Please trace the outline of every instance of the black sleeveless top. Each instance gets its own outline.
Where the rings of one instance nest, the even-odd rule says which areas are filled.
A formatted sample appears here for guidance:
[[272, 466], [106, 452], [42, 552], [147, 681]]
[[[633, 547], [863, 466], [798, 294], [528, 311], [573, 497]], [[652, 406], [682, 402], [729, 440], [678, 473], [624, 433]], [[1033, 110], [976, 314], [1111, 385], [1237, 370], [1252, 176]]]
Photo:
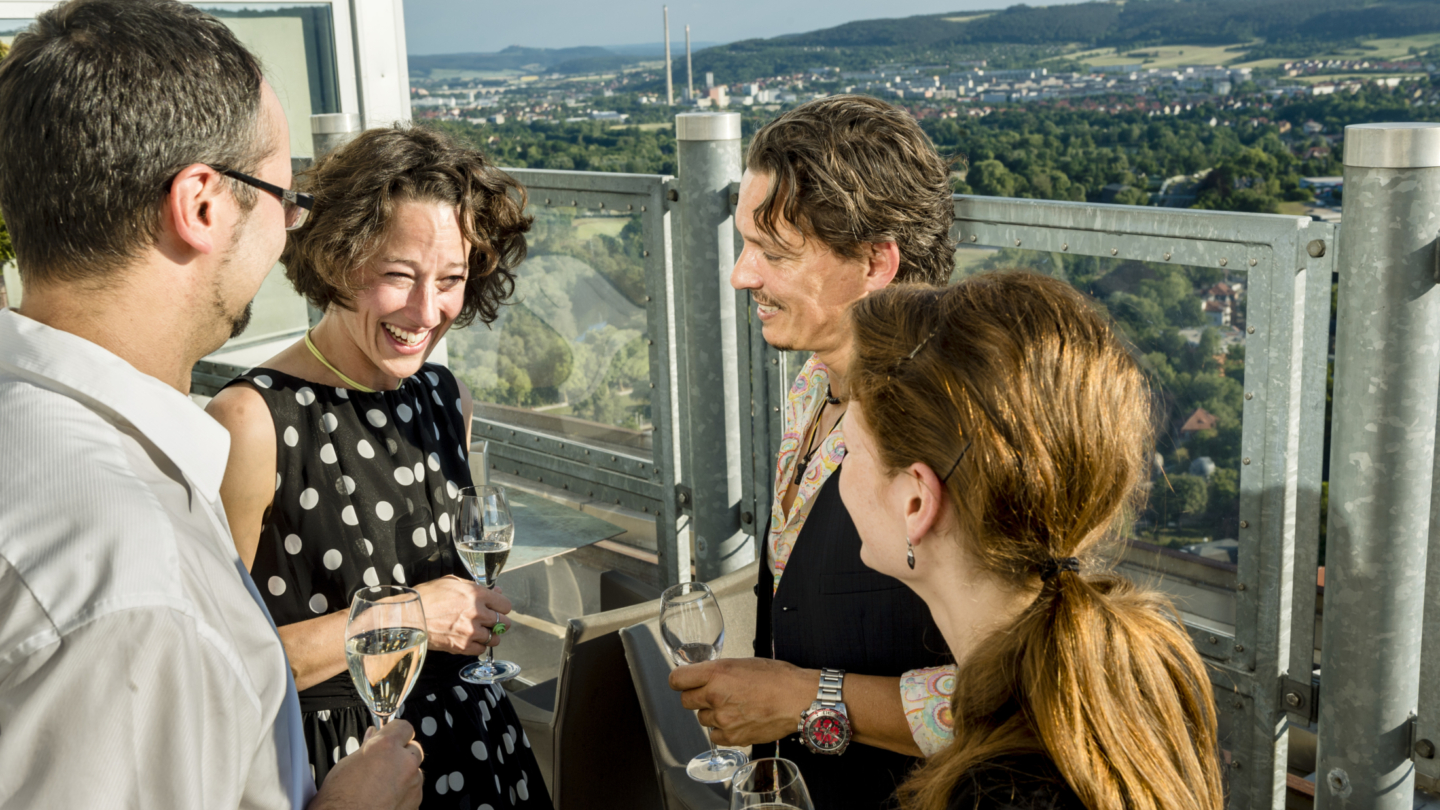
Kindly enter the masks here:
[[[461, 488], [472, 485], [460, 389], [449, 369], [428, 363], [395, 390], [368, 393], [321, 385], [271, 369], [257, 368], [231, 382], [252, 384], [270, 409], [275, 428], [277, 470], [273, 503], [265, 515], [251, 573], [278, 627], [349, 609], [350, 597], [361, 587], [386, 584], [415, 585], [451, 574], [471, 579], [453, 550], [452, 532]], [[459, 681], [458, 670], [476, 659], [432, 650], [398, 717], [410, 721], [426, 754], [423, 808], [469, 810], [485, 807], [550, 808], [549, 798], [524, 731], [501, 686], [474, 686]], [[346, 671], [299, 693], [304, 731], [317, 786], [337, 761], [357, 749], [371, 720]]]
[[[762, 542], [755, 651], [757, 657], [773, 657], [803, 668], [835, 668], [858, 674], [897, 677], [909, 670], [952, 663], [946, 644], [925, 603], [900, 581], [870, 569], [860, 559], [861, 539], [841, 499], [839, 485], [844, 463], [822, 485], [788, 560], [778, 588], [772, 595], [772, 578]], [[918, 759], [853, 742], [840, 756], [812, 754], [795, 735], [778, 741], [779, 755], [798, 764], [817, 810], [891, 807], [893, 792]]]

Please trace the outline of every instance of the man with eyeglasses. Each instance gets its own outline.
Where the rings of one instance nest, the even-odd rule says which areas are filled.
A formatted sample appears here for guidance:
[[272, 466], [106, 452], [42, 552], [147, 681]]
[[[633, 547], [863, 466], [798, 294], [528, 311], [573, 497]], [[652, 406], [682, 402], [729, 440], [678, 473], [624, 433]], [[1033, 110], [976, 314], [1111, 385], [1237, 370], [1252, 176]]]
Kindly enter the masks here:
[[220, 22], [185, 4], [163, 0], [72, 0], [41, 15], [0, 63], [0, 205], [16, 251], [24, 288], [19, 310], [0, 310], [0, 807], [313, 808], [414, 808], [420, 803], [422, 753], [407, 722], [393, 721], [333, 769], [318, 796], [308, 764], [295, 688], [277, 632], [233, 547], [218, 492], [229, 449], [229, 434], [189, 400], [191, 366], [244, 328], [252, 299], [312, 201], [289, 190], [288, 128], [279, 102], [253, 57]]

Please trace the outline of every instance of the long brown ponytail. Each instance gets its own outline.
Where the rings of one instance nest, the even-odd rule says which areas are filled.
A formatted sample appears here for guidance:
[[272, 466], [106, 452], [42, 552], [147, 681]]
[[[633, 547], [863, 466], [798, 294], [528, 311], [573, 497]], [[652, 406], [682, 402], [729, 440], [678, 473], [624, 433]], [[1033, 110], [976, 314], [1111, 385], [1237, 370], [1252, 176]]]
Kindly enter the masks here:
[[[978, 646], [958, 672], [953, 709], [955, 741], [913, 774], [899, 792], [906, 810], [944, 810], [958, 781], [975, 766], [1004, 755], [1044, 751], [1085, 806], [1095, 810], [1219, 810], [1223, 805], [1215, 714], [1207, 672], [1167, 600], [1104, 570], [1103, 546], [1116, 539], [1141, 490], [1152, 433], [1153, 402], [1142, 375], [1099, 311], [1062, 281], [1018, 271], [973, 277], [949, 288], [896, 286], [861, 300], [853, 310], [856, 352], [851, 393], [862, 406], [881, 463], [897, 472], [918, 461], [943, 471], [969, 447], [947, 485], [969, 558], [1016, 588], [1039, 588], [1039, 596], [1015, 623]], [[1069, 556], [1081, 558], [1081, 568], [1041, 577], [1039, 571]]]

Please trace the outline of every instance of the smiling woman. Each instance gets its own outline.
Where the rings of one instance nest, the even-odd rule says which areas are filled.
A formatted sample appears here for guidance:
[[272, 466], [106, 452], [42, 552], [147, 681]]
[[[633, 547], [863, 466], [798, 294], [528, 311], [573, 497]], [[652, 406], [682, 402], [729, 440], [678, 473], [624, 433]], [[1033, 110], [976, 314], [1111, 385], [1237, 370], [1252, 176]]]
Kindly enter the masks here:
[[424, 807], [550, 806], [518, 719], [501, 690], [462, 684], [457, 670], [497, 639], [491, 629], [511, 605], [502, 593], [475, 586], [452, 551], [459, 491], [472, 483], [468, 465], [471, 394], [445, 367], [425, 362], [449, 327], [478, 319], [489, 324], [513, 290], [515, 266], [525, 257], [530, 218], [523, 214], [524, 191], [480, 154], [423, 128], [371, 129], [321, 160], [300, 186], [315, 197], [314, 212], [288, 244], [283, 259], [289, 280], [325, 316], [305, 338], [233, 382], [213, 399], [208, 411], [231, 431], [232, 445], [221, 493], [235, 542], [278, 626], [298, 686], [310, 758], [318, 782], [363, 739], [369, 716], [346, 671], [342, 632], [349, 598], [358, 588], [388, 584], [412, 585], [422, 595], [430, 650], [402, 717], [414, 724], [427, 755]]

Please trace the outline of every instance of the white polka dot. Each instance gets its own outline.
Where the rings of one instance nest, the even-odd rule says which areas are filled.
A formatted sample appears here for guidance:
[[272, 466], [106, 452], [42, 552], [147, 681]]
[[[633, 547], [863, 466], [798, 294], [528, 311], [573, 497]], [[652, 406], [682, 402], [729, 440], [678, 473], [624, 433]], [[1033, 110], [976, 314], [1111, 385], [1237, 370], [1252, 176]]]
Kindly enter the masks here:
[[367, 539], [362, 538], [362, 542], [364, 543], [366, 550], [367, 555], [373, 555], [373, 545], [371, 541]]
[[319, 498], [316, 488], [307, 488], [300, 494], [299, 503], [302, 509], [308, 510], [312, 509], [318, 504]]
[[448, 711], [445, 711], [444, 714], [447, 726], [453, 727], [453, 720], [451, 716]]
[[343, 485], [344, 494], [348, 495], [354, 493], [356, 489], [356, 484], [353, 478], [349, 476], [342, 476], [341, 480]]
[[414, 408], [417, 413], [423, 413], [423, 409], [422, 404], [418, 397], [414, 402]]
[[423, 464], [417, 462], [414, 468], [414, 474], [415, 480], [423, 482], [425, 477], [425, 468]]
[[375, 587], [379, 585], [379, 579], [374, 567], [368, 567], [362, 575], [362, 579], [369, 587]]
[[459, 397], [455, 401], [456, 410], [462, 414], [464, 410], [462, 401]]
[[286, 583], [283, 579], [277, 576], [272, 576], [268, 581], [268, 587], [271, 594], [275, 596], [280, 596], [284, 594], [287, 588]]
[[335, 746], [332, 750], [332, 761], [338, 763], [340, 756], [340, 750], [339, 746]]
[[345, 745], [345, 750], [346, 756], [355, 753], [360, 748], [360, 744], [355, 737], [352, 736], [347, 738]]
[[317, 614], [323, 614], [328, 607], [328, 599], [322, 594], [315, 594], [309, 601], [309, 606], [312, 611]]
[[438, 453], [433, 452], [428, 455], [427, 463], [431, 471], [439, 471], [440, 467], [440, 459]]
[[427, 717], [422, 720], [421, 726], [423, 734], [427, 736], [431, 736], [436, 732], [438, 725], [436, 721], [433, 717]]
[[496, 793], [498, 794], [502, 792], [502, 787], [498, 775], [495, 775]]
[[412, 534], [412, 542], [418, 547], [423, 548], [427, 543], [427, 538], [426, 533], [423, 527], [416, 528]]
[[479, 806], [476, 810], [494, 810], [493, 806], [487, 803]]
[[337, 455], [335, 450], [333, 444], [328, 443], [323, 445], [319, 453], [322, 462], [329, 464], [333, 464], [337, 462]]
[[438, 423], [432, 423], [433, 433], [434, 431], [434, 436], [437, 441], [440, 439], [440, 435], [438, 427]]
[[330, 718], [330, 710], [320, 710], [316, 713], [320, 720], [324, 721], [328, 721]]
[[497, 748], [496, 754], [498, 762], [502, 764], [505, 762], [505, 758], [503, 750]]
[[483, 741], [476, 741], [471, 748], [472, 755], [478, 760], [483, 761], [487, 760], [489, 756], [487, 748]]
[[284, 541], [284, 546], [287, 552], [293, 555], [300, 553], [302, 546], [301, 538], [296, 534], [288, 534]]
[[449, 774], [448, 779], [450, 790], [458, 791], [462, 789], [464, 785], [464, 780], [463, 775], [457, 771]]
[[407, 405], [403, 403], [397, 406], [396, 413], [402, 421], [408, 423], [411, 419], [413, 415], [412, 409]]
[[452, 687], [457, 699], [457, 700], [464, 701], [468, 697], [468, 693], [463, 688], [457, 685]]
[[357, 446], [358, 453], [365, 459], [372, 459], [375, 455], [375, 451], [368, 441], [362, 439]]
[[342, 555], [338, 550], [332, 549], [324, 554], [322, 560], [325, 567], [329, 570], [335, 570], [339, 568], [342, 562]]
[[347, 525], [353, 526], [358, 525], [358, 517], [355, 509], [353, 505], [347, 505], [342, 511], [342, 521]]
[[430, 538], [432, 542], [438, 542], [435, 524], [432, 523], [429, 527]]
[[530, 747], [530, 742], [528, 739], [528, 735], [522, 728], [521, 735], [521, 740], [527, 749]]
[[486, 690], [486, 696], [492, 708], [498, 706], [498, 699], [494, 691], [497, 686], [492, 684], [490, 689]]
[[394, 478], [401, 486], [409, 486], [415, 483], [415, 477], [412, 471], [407, 467], [402, 466], [397, 468], [394, 472]]
[[491, 718], [490, 708], [482, 700], [479, 704], [484, 721], [488, 723]]
[[464, 460], [466, 457], [466, 451], [463, 445], [457, 445], [457, 454], [460, 459]]
[[253, 383], [260, 388], [269, 389], [273, 384], [272, 378], [266, 375], [257, 375], [252, 380]]
[[438, 519], [438, 524], [440, 531], [448, 533], [450, 530], [450, 518], [448, 513], [442, 512]]
[[459, 493], [459, 489], [452, 481], [446, 480], [446, 491], [448, 496], [452, 499], [458, 498]]
[[447, 794], [449, 789], [447, 777], [445, 775], [441, 775], [437, 781], [435, 787], [436, 793], [440, 795]]
[[333, 413], [324, 413], [321, 418], [321, 423], [324, 430], [328, 433], [334, 432], [338, 426], [338, 419]]
[[316, 398], [313, 390], [308, 387], [303, 387], [296, 391], [295, 397], [298, 403], [302, 406], [308, 406], [314, 403]]
[[393, 507], [387, 501], [381, 501], [376, 504], [375, 511], [378, 518], [385, 521], [390, 520], [393, 515]]
[[426, 696], [427, 701], [434, 702], [436, 699], [436, 695], [434, 694], [430, 694]]
[[373, 426], [379, 428], [383, 427], [387, 424], [388, 420], [384, 412], [377, 409], [370, 409], [366, 414], [367, 421]]
[[282, 477], [281, 473], [277, 472], [276, 477], [275, 490], [278, 491], [281, 486], [282, 481]]
[[516, 792], [512, 787], [508, 793], [510, 802], [513, 806], [516, 802]]
[[436, 372], [426, 371], [424, 375], [432, 387], [439, 385], [440, 379]]
[[338, 397], [349, 400], [349, 393], [347, 389], [336, 387], [335, 391]]
[[403, 565], [398, 563], [397, 563], [392, 572], [393, 577], [395, 581], [404, 584], [406, 581]]
[[285, 444], [290, 447], [295, 447], [298, 443], [299, 438], [298, 433], [294, 427], [291, 426], [286, 428], [283, 435]]
[[526, 781], [523, 779], [516, 784], [516, 791], [521, 801], [528, 800], [529, 796], [528, 787]]
[[513, 753], [514, 747], [514, 739], [511, 733], [507, 733], [502, 736], [505, 747], [507, 753]]

